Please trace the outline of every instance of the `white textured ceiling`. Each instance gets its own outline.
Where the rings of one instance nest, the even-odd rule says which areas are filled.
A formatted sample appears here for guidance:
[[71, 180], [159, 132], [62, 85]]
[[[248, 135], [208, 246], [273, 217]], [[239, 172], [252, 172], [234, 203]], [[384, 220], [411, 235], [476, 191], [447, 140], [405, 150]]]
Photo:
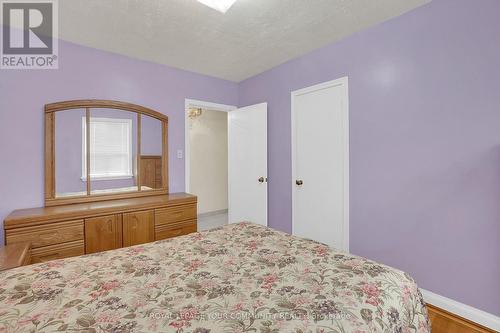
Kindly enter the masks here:
[[392, 18], [426, 3], [431, 0], [238, 0], [226, 14], [222, 14], [199, 3], [195, 0], [60, 0], [59, 5], [60, 26], [59, 31], [60, 38], [79, 44], [225, 79], [238, 82], [360, 30]]

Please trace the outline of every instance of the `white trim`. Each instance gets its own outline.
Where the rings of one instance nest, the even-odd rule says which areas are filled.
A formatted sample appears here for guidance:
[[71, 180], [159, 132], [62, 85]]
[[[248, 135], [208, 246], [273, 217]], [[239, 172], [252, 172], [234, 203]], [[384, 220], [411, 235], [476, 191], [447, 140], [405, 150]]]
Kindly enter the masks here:
[[[189, 128], [189, 124], [188, 113], [189, 107], [198, 107], [215, 111], [225, 112], [229, 112], [237, 109], [237, 106], [228, 105], [202, 101], [193, 99], [185, 99], [185, 139], [184, 155], [185, 163], [185, 192], [190, 193], [190, 151]], [[231, 207], [229, 188], [228, 185], [228, 211], [230, 211]], [[229, 128], [228, 130], [228, 139], [229, 137]], [[228, 170], [229, 168], [229, 159], [228, 161]], [[228, 149], [229, 147], [229, 140], [228, 142]]]
[[496, 331], [500, 331], [500, 317], [494, 315], [467, 305], [445, 297], [423, 289], [420, 289], [422, 293], [425, 302], [474, 322]]
[[236, 106], [221, 104], [203, 101], [199, 100], [191, 99], [185, 99], [185, 110], [187, 111], [189, 107], [198, 107], [215, 111], [218, 111], [229, 112], [234, 110], [238, 108]]
[[295, 105], [294, 98], [299, 95], [340, 85], [344, 87], [344, 98], [345, 104], [342, 108], [343, 116], [343, 123], [345, 148], [344, 171], [344, 210], [343, 233], [343, 243], [341, 249], [349, 253], [349, 162], [350, 158], [349, 149], [349, 104], [348, 81], [348, 76], [322, 83], [312, 86], [297, 90], [291, 92], [291, 151], [292, 177], [291, 181], [292, 197], [292, 235], [294, 228], [294, 217], [295, 195], [295, 181], [296, 177], [295, 170]]
[[[132, 175], [125, 175], [123, 176], [91, 176], [91, 179], [94, 180], [120, 180], [131, 179], [135, 177]], [[79, 178], [83, 181], [86, 181], [86, 176]]]

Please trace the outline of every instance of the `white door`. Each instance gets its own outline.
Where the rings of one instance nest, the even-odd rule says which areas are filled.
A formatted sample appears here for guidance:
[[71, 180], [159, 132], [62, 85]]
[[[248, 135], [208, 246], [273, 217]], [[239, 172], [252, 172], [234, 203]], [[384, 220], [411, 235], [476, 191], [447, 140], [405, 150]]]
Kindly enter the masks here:
[[348, 250], [348, 137], [348, 84], [347, 77], [337, 80], [292, 92], [292, 166], [293, 182], [292, 186], [293, 206], [293, 216], [292, 227], [294, 235], [318, 241], [339, 249]]
[[248, 221], [267, 226], [267, 102], [242, 108], [229, 112], [228, 117], [228, 157], [229, 163], [228, 167], [229, 179], [229, 223], [235, 223], [243, 221]]

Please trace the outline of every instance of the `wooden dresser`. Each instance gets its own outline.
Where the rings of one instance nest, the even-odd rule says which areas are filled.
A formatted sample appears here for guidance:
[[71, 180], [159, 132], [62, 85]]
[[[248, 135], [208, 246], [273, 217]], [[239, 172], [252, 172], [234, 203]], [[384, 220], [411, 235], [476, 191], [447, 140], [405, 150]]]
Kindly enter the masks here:
[[31, 243], [31, 263], [36, 263], [63, 258], [98, 252], [145, 243], [192, 233], [197, 231], [197, 197], [183, 192], [153, 196], [113, 200], [38, 208], [17, 210], [11, 213], [4, 221], [5, 237], [6, 245], [18, 243]]
[[0, 271], [14, 268], [30, 264], [30, 253], [31, 243], [15, 243], [0, 248]]

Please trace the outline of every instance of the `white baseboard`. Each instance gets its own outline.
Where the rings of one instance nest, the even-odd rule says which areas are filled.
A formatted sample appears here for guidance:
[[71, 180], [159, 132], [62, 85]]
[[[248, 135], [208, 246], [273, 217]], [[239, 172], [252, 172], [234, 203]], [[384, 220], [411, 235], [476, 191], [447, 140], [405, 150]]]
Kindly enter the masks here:
[[420, 288], [425, 302], [472, 321], [496, 331], [500, 331], [500, 317], [491, 314], [464, 304], [434, 293]]

